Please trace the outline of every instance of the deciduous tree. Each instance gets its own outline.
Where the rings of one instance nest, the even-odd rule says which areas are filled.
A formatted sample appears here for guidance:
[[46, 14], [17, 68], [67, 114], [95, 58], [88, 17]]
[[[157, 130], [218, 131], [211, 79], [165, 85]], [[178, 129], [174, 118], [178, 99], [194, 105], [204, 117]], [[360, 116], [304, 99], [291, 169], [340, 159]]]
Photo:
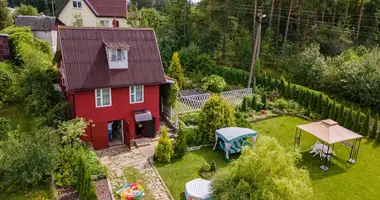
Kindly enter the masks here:
[[0, 30], [1, 30], [11, 25], [12, 25], [13, 21], [10, 12], [7, 7], [7, 0], [0, 0]]

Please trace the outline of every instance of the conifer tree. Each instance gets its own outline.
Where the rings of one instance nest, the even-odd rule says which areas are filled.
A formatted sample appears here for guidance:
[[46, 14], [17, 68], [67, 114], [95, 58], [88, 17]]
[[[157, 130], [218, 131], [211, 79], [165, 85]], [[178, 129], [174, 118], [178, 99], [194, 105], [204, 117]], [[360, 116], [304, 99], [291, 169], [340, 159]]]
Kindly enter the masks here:
[[248, 110], [248, 103], [249, 101], [247, 96], [246, 95], [243, 99], [240, 109], [240, 111], [245, 112]]
[[367, 136], [369, 134], [369, 130], [370, 114], [371, 116], [370, 111], [370, 109], [368, 109], [367, 114], [365, 118], [361, 128], [360, 130], [360, 134], [363, 136]]
[[285, 96], [284, 94], [285, 98], [290, 99], [291, 99], [292, 95], [291, 92], [292, 94], [292, 89], [291, 84], [288, 84], [285, 90]]
[[360, 111], [358, 110], [355, 117], [354, 123], [351, 129], [351, 130], [355, 132], [359, 132], [360, 130], [360, 121], [359, 123], [360, 119]]
[[336, 116], [336, 112], [335, 114], [336, 108], [336, 103], [334, 100], [334, 102], [330, 108], [328, 119], [334, 120], [335, 122], [336, 118], [335, 119]]
[[327, 97], [325, 104], [324, 102], [324, 105], [321, 116], [323, 120], [324, 119], [327, 119], [329, 115], [329, 107], [330, 107], [329, 103], [330, 105], [329, 100]]
[[305, 91], [305, 94], [302, 104], [306, 109], [308, 106], [310, 97], [310, 93], [307, 91]]
[[312, 92], [311, 95], [309, 102], [309, 103], [311, 107], [313, 111], [315, 107], [316, 108], [317, 103], [318, 99], [318, 95], [314, 92]]
[[291, 91], [291, 99], [296, 100], [297, 100], [298, 94], [297, 88], [296, 85], [293, 85]]
[[305, 93], [304, 95], [304, 90], [299, 90], [298, 99], [297, 100], [300, 105], [302, 105], [304, 99]]
[[374, 124], [371, 131], [370, 138], [374, 139], [378, 133], [377, 134], [378, 130], [378, 119], [379, 121], [378, 116], [378, 114], [376, 114]]
[[285, 94], [286, 84], [285, 80], [283, 79], [281, 79], [279, 85], [279, 90], [282, 95], [284, 95]]
[[348, 114], [346, 116], [344, 123], [344, 127], [348, 129], [351, 129], [352, 125], [352, 121], [353, 117], [352, 108], [350, 108]]
[[267, 96], [265, 92], [262, 97], [263, 109], [266, 110], [267, 110]]
[[171, 60], [170, 65], [168, 69], [168, 76], [169, 76], [175, 79], [178, 84], [178, 87], [181, 89], [183, 86], [184, 80], [184, 76], [182, 67], [180, 61], [178, 52], [174, 52]]
[[252, 97], [251, 104], [250, 105], [251, 109], [256, 111], [257, 109], [257, 99], [256, 95], [253, 95]]
[[323, 102], [323, 96], [324, 95], [320, 94], [317, 100], [317, 102], [316, 106], [314, 110], [317, 114], [321, 114], [322, 110]]
[[311, 115], [311, 111], [312, 113], [311, 108], [310, 104], [307, 108], [305, 115], [308, 117], [312, 116]]
[[342, 103], [339, 110], [338, 114], [337, 119], [338, 124], [342, 126], [344, 125], [344, 118], [345, 120], [344, 115], [344, 110], [345, 108], [344, 103]]

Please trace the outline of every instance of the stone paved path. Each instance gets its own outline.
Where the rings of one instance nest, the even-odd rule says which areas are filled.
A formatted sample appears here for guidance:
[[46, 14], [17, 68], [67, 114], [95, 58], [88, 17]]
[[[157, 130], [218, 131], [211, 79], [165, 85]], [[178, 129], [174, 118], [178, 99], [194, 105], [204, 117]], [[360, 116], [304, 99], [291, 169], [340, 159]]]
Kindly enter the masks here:
[[147, 181], [147, 185], [144, 186], [152, 192], [153, 199], [158, 200], [169, 200], [171, 199], [167, 192], [166, 188], [161, 181], [158, 174], [157, 174], [152, 165], [148, 162], [148, 158], [143, 155], [140, 150], [136, 148], [130, 151], [129, 152], [125, 146], [120, 146], [116, 147], [112, 147], [108, 149], [100, 150], [96, 152], [102, 164], [107, 165], [109, 173], [108, 178], [110, 181], [113, 191], [118, 190], [120, 186], [121, 186], [128, 182], [124, 179], [123, 169], [127, 167], [134, 167], [140, 171], [144, 175], [144, 179]]

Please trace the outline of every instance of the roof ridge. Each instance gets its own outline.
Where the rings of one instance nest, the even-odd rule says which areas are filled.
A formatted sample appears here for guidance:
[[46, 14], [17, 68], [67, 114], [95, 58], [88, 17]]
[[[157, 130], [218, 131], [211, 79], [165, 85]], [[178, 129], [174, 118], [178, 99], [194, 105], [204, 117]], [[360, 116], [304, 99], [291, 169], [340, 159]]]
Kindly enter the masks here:
[[129, 30], [150, 30], [154, 31], [154, 29], [152, 28], [130, 28], [108, 27], [82, 27], [66, 26], [58, 26], [59, 29], [63, 29], [80, 30], [110, 30], [114, 31]]

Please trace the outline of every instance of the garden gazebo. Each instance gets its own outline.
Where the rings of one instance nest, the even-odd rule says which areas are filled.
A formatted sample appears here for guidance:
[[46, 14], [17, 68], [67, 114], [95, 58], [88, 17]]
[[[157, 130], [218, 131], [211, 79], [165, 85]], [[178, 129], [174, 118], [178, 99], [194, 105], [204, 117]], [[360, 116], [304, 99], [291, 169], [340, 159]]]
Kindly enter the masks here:
[[[321, 140], [323, 146], [322, 151], [327, 148], [326, 152], [322, 152], [325, 156], [321, 160], [321, 170], [328, 170], [328, 168], [331, 164], [331, 154], [333, 153], [334, 145], [339, 142], [343, 143], [347, 146], [351, 147], [350, 156], [347, 161], [353, 164], [355, 163], [358, 155], [361, 140], [362, 136], [356, 133], [341, 126], [336, 122], [332, 120], [328, 119], [323, 121], [302, 125], [297, 126], [296, 131], [294, 145], [295, 147], [299, 147], [301, 138], [302, 130], [316, 137]], [[348, 143], [348, 141], [352, 140], [352, 143]]]

